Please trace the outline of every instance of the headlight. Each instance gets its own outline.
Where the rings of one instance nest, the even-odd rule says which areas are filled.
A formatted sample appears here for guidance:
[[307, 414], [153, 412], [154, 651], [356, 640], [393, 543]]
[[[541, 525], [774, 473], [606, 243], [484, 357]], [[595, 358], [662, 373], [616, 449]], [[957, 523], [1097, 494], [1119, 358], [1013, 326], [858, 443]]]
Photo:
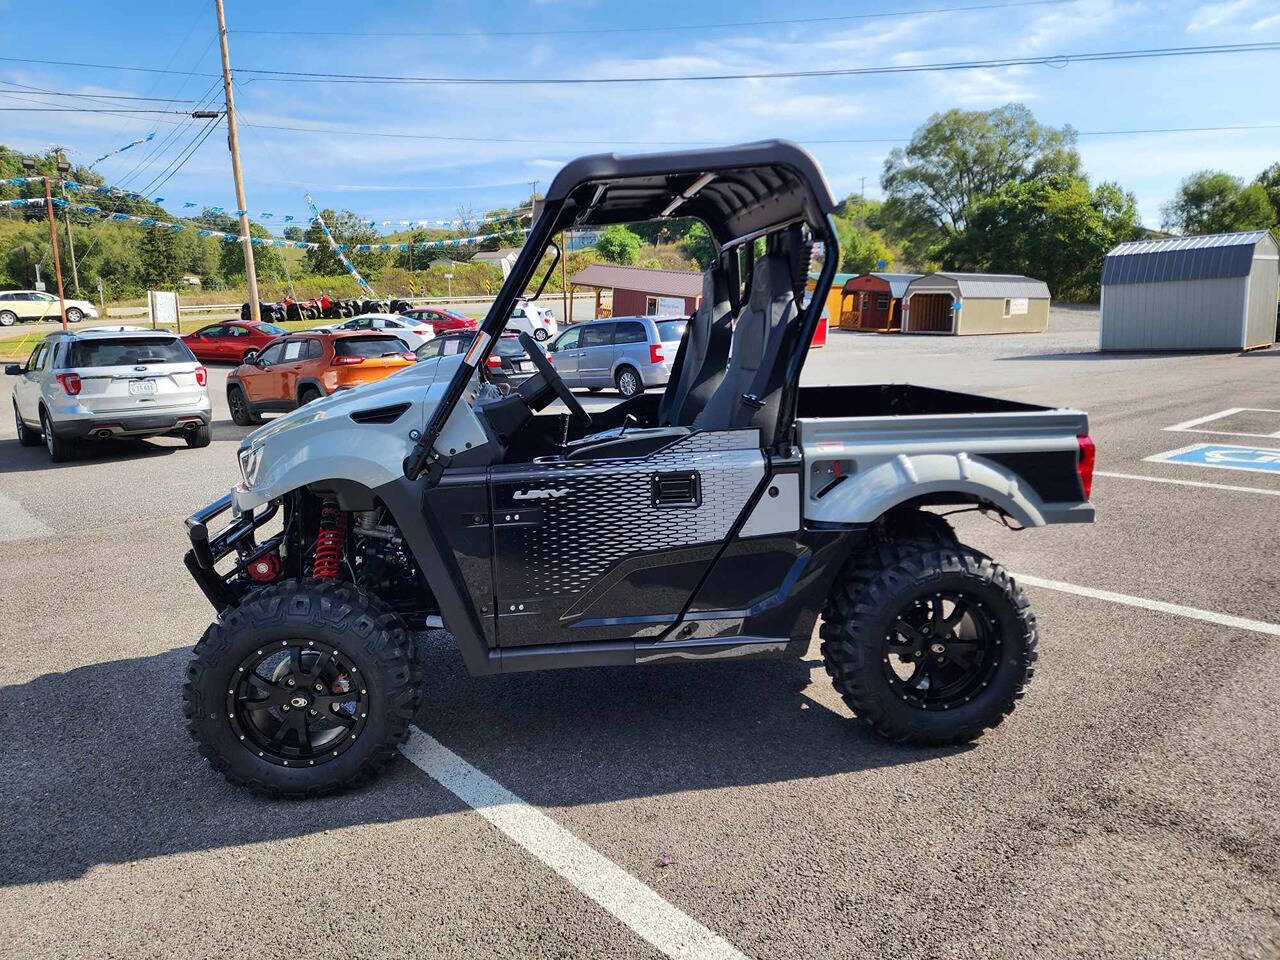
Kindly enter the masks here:
[[254, 486], [258, 477], [261, 461], [262, 448], [257, 446], [240, 449], [238, 456], [243, 480], [247, 489]]

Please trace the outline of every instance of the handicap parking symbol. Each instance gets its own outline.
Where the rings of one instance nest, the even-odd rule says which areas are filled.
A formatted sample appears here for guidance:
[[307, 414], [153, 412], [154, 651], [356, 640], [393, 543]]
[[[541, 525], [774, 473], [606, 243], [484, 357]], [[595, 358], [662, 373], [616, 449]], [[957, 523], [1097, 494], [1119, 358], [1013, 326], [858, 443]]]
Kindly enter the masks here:
[[1218, 444], [1196, 444], [1191, 446], [1145, 458], [1152, 462], [1179, 463], [1204, 467], [1280, 474], [1280, 449]]

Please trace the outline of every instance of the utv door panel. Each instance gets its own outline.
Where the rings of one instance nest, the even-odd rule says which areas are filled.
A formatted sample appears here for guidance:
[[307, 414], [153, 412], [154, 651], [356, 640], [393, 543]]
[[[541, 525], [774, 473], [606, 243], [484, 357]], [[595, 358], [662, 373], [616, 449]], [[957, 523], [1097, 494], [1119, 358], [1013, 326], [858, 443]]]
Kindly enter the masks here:
[[498, 643], [503, 647], [654, 636], [674, 622], [732, 527], [762, 483], [766, 466], [757, 429], [693, 433], [643, 457], [498, 466], [490, 469]]

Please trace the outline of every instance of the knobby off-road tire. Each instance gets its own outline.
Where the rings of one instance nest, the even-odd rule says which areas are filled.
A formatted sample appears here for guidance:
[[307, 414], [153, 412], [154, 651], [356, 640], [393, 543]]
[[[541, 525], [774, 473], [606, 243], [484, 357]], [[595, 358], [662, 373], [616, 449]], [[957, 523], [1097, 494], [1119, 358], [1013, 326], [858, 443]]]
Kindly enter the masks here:
[[[930, 539], [881, 541], [850, 563], [827, 601], [820, 633], [824, 663], [838, 692], [858, 719], [891, 741], [943, 745], [972, 741], [1010, 715], [1031, 679], [1037, 657], [1038, 625], [1026, 598], [1007, 571], [975, 549]], [[914, 641], [924, 655], [913, 669], [938, 666], [939, 678], [934, 694], [944, 694], [958, 666], [933, 656], [934, 644], [940, 643], [947, 657], [974, 658], [970, 651], [952, 653], [950, 648], [971, 647], [974, 636], [983, 636], [978, 624], [986, 625], [985, 659], [967, 682], [955, 682], [955, 695], [929, 703], [930, 693], [900, 675], [912, 669], [910, 647]], [[972, 612], [961, 616], [955, 635], [946, 635], [931, 615], [935, 602], [944, 613], [966, 603]], [[911, 620], [932, 631], [913, 639], [898, 626]]]
[[[398, 745], [405, 741], [420, 697], [421, 667], [412, 638], [397, 615], [378, 599], [339, 582], [305, 580], [266, 587], [254, 592], [210, 626], [195, 648], [184, 690], [184, 706], [189, 730], [204, 757], [231, 782], [270, 797], [309, 798], [344, 790], [369, 780], [396, 757]], [[303, 734], [286, 733], [278, 748], [273, 748], [261, 728], [292, 721], [327, 735], [332, 725], [339, 736], [318, 748], [301, 749]], [[342, 717], [346, 727], [314, 718], [311, 709], [350, 710]], [[253, 689], [256, 703], [274, 699], [278, 707], [245, 709], [240, 698]], [[280, 681], [264, 686], [245, 673], [262, 677], [274, 649], [277, 666], [265, 676]], [[350, 694], [335, 696], [335, 684], [346, 684]], [[287, 746], [298, 744], [292, 756]]]

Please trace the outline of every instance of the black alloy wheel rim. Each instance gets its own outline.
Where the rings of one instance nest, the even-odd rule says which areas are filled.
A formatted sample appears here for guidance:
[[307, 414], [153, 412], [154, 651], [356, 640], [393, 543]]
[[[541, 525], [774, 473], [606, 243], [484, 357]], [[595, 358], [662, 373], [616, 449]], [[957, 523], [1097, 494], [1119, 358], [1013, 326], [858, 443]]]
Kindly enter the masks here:
[[311, 641], [289, 640], [270, 643], [245, 658], [229, 682], [226, 700], [228, 718], [234, 733], [245, 747], [267, 762], [286, 767], [312, 767], [334, 760], [357, 742], [367, 722], [369, 703], [366, 681], [354, 663], [338, 649]]
[[245, 402], [239, 390], [232, 390], [229, 396], [229, 406], [233, 415], [233, 419], [243, 419], [247, 411], [245, 406]]
[[882, 642], [882, 669], [893, 693], [903, 701], [922, 710], [935, 711], [954, 709], [968, 703], [989, 685], [999, 665], [1002, 653], [1002, 638], [997, 619], [980, 599], [967, 592], [944, 591], [926, 594], [908, 602], [891, 622]]

